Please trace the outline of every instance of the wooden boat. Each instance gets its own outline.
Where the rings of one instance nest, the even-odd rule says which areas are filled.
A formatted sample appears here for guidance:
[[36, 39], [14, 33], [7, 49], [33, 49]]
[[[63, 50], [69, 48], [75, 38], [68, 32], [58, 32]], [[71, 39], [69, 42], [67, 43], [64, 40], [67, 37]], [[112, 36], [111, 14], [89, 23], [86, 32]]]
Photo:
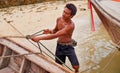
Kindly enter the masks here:
[[108, 32], [111, 37], [111, 38], [116, 44], [120, 46], [120, 2], [113, 0], [114, 1], [110, 0], [91, 0], [91, 2], [93, 6], [99, 17], [103, 23], [104, 26]]
[[28, 49], [23, 46], [17, 43], [12, 40], [8, 39], [0, 39], [0, 57], [1, 55], [0, 60], [0, 73], [7, 73], [5, 72], [12, 73], [48, 73], [46, 72], [55, 73], [73, 73], [72, 71], [67, 68], [60, 65], [56, 63], [52, 60], [49, 59], [40, 53], [41, 52], [30, 53], [30, 50], [26, 50]]

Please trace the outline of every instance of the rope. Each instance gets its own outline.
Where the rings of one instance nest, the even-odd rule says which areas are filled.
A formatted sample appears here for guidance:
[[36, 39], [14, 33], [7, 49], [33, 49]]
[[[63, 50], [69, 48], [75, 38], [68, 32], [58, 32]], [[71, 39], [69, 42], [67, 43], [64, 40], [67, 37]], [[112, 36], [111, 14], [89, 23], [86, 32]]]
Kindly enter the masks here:
[[[12, 24], [9, 23], [11, 27], [15, 29], [15, 30], [23, 36], [24, 36], [17, 28], [16, 30], [16, 26], [15, 28]], [[8, 22], [6, 19], [4, 20], [7, 22]]]
[[[37, 48], [41, 48], [37, 46], [28, 39], [28, 40], [31, 44]], [[54, 60], [54, 58], [53, 58], [45, 52], [42, 50], [43, 53], [49, 57]], [[42, 55], [43, 55], [43, 54], [42, 53]]]
[[42, 55], [42, 50], [40, 46], [39, 42], [37, 42], [38, 47]]
[[27, 38], [24, 36], [0, 36], [0, 38]]
[[62, 61], [55, 55], [45, 46], [40, 42], [39, 43], [49, 52], [57, 59], [65, 66], [72, 71], [73, 70], [69, 67]]
[[35, 36], [41, 35], [43, 34], [38, 34], [41, 32], [45, 30], [41, 30], [37, 32], [32, 34], [31, 36], [37, 35]]
[[[39, 32], [42, 32], [44, 30], [41, 30], [31, 35], [29, 35], [23, 36], [24, 35], [20, 32], [19, 32], [22, 36], [0, 36], [0, 38], [27, 38], [28, 36], [28, 39], [33, 36], [38, 36], [44, 34]], [[18, 31], [15, 27], [11, 25], [16, 31]]]

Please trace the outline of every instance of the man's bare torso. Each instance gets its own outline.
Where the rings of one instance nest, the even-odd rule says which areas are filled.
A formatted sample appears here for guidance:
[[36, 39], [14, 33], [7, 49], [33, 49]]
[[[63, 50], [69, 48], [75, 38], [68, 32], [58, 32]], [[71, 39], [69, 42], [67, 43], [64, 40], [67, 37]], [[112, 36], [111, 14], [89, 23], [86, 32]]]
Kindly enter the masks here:
[[72, 38], [72, 34], [74, 29], [74, 23], [71, 21], [73, 20], [71, 20], [67, 22], [60, 17], [59, 19], [58, 17], [57, 26], [58, 31], [62, 30], [66, 30], [64, 32], [68, 31], [67, 32], [66, 34], [59, 37], [58, 38], [58, 42], [65, 43], [66, 43], [70, 42]]

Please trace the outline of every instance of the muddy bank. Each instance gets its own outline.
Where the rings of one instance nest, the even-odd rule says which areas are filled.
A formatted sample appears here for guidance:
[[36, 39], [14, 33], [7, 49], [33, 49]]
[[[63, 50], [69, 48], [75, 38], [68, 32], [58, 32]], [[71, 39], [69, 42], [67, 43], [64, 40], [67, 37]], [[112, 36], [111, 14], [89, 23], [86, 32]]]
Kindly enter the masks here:
[[[2, 8], [14, 6], [18, 6], [32, 4], [39, 3], [49, 1], [57, 1], [55, 0], [0, 0], [0, 8]], [[65, 1], [66, 0], [64, 0], [64, 1]]]

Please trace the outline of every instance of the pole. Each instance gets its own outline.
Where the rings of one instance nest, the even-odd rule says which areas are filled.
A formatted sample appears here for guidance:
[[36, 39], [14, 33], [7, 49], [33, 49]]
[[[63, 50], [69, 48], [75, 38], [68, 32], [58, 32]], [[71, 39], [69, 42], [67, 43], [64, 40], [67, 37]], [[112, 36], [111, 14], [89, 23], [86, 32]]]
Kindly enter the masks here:
[[88, 0], [88, 8], [90, 11], [90, 18], [91, 30], [94, 31], [95, 31], [94, 20], [92, 9], [92, 5], [90, 1], [91, 0]]

